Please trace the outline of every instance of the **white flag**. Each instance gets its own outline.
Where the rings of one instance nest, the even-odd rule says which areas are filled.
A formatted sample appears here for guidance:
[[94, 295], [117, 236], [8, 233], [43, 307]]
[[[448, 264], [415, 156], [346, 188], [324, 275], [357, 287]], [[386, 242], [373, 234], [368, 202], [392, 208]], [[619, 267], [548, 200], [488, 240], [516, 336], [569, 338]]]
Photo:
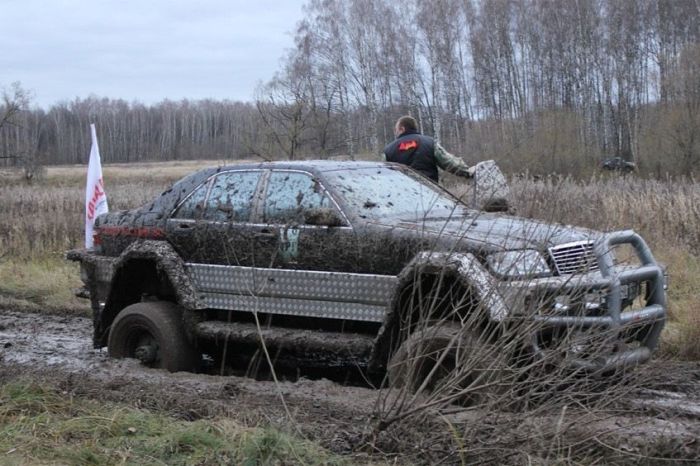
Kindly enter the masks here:
[[99, 149], [96, 135], [95, 124], [90, 125], [91, 131], [92, 143], [89, 160], [87, 177], [86, 196], [85, 203], [86, 207], [85, 226], [85, 244], [86, 248], [93, 248], [93, 228], [96, 217], [104, 213], [108, 213], [108, 207], [106, 194], [104, 188]]

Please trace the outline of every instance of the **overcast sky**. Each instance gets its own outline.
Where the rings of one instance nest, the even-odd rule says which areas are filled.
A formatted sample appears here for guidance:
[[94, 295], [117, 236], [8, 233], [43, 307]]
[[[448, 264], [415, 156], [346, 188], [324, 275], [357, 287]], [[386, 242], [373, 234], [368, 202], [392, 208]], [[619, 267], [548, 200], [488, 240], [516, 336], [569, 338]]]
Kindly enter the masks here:
[[0, 88], [18, 80], [33, 93], [33, 104], [45, 108], [55, 103], [94, 95], [152, 104], [166, 98], [171, 100], [212, 98], [251, 101], [258, 82], [270, 79], [279, 66], [285, 51], [293, 46], [293, 31], [302, 14], [303, 0], [92, 0], [0, 0]]

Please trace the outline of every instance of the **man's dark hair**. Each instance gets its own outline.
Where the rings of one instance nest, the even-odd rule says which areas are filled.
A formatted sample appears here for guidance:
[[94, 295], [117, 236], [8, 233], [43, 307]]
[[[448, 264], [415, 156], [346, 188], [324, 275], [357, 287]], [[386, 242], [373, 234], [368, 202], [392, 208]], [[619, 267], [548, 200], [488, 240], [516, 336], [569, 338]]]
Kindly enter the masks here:
[[397, 122], [397, 127], [403, 126], [406, 131], [418, 131], [418, 124], [415, 118], [411, 116], [406, 115], [399, 118]]

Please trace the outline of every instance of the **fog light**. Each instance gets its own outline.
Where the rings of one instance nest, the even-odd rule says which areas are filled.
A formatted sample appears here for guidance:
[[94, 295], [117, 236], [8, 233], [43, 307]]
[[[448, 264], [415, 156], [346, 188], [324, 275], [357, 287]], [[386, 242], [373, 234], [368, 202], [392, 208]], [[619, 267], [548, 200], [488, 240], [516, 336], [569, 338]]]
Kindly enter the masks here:
[[562, 296], [557, 296], [554, 301], [554, 311], [559, 313], [560, 312], [567, 312], [572, 308], [571, 299], [569, 296], [564, 295]]
[[603, 307], [604, 303], [605, 305], [606, 296], [604, 292], [599, 290], [587, 293], [584, 297], [584, 305], [586, 310], [597, 310]]

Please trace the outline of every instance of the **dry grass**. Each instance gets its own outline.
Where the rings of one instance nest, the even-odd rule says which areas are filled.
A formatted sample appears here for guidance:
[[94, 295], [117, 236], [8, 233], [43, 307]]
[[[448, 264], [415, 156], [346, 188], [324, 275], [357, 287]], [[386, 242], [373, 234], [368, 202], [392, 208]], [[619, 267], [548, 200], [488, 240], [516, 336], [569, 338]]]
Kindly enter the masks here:
[[520, 215], [587, 227], [599, 230], [633, 229], [642, 235], [653, 249], [657, 251], [671, 247], [685, 249], [695, 254], [700, 253], [700, 184], [690, 180], [647, 180], [630, 177], [597, 177], [584, 181], [576, 181], [569, 178], [549, 178], [538, 181], [527, 179], [515, 180], [512, 185], [517, 211]]
[[664, 354], [677, 359], [690, 360], [700, 360], [700, 312], [698, 312], [698, 306], [700, 302], [700, 288], [697, 283], [700, 278], [700, 256], [688, 253], [685, 249], [663, 248], [659, 259], [668, 265], [671, 274], [668, 293], [669, 297], [669, 319], [662, 335], [662, 344], [661, 349]]
[[90, 309], [88, 301], [76, 297], [73, 291], [83, 286], [79, 276], [79, 268], [78, 264], [65, 261], [61, 258], [44, 258], [30, 261], [23, 261], [15, 259], [0, 261], [0, 307], [33, 312], [44, 312], [65, 314], [90, 315]]

